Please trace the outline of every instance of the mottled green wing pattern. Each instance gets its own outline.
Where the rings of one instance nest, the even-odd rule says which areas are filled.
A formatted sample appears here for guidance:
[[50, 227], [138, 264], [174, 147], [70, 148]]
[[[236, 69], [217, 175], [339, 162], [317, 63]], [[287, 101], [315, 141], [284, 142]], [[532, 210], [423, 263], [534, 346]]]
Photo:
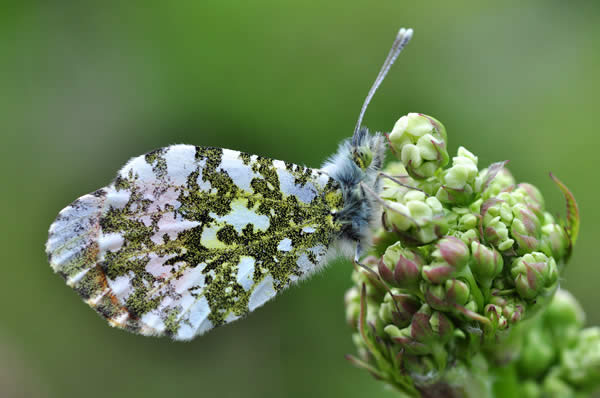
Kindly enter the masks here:
[[62, 210], [50, 229], [47, 251], [52, 266], [86, 301], [113, 325], [146, 335], [169, 335], [178, 340], [190, 339], [220, 325], [236, 320], [263, 304], [292, 283], [318, 270], [331, 243], [339, 236], [341, 226], [335, 215], [342, 208], [343, 200], [339, 185], [327, 175], [317, 170], [225, 149], [175, 145], [132, 159], [119, 173], [112, 185], [80, 198]]

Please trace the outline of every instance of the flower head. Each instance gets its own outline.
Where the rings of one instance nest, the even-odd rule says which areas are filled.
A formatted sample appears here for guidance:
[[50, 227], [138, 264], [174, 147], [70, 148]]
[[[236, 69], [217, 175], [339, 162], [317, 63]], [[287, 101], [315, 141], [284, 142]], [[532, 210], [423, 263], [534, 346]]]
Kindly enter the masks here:
[[446, 148], [446, 131], [443, 125], [438, 121], [432, 117], [423, 114], [415, 113], [411, 113], [400, 118], [396, 123], [392, 131], [389, 135], [389, 139], [392, 150], [399, 155], [408, 172], [412, 178], [420, 180], [433, 176], [436, 171], [447, 164], [449, 157]]

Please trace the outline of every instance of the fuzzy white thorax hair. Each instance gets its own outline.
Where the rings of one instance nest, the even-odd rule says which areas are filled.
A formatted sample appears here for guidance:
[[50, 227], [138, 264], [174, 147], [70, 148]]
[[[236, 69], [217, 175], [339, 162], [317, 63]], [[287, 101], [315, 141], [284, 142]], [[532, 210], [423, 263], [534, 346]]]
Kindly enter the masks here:
[[[342, 210], [335, 215], [337, 219], [343, 226], [338, 246], [346, 255], [349, 248], [354, 247], [358, 244], [363, 247], [370, 247], [370, 230], [373, 222], [380, 217], [380, 208], [375, 196], [380, 193], [380, 186], [378, 174], [383, 164], [385, 153], [384, 138], [380, 133], [370, 134], [366, 128], [362, 128], [355, 140], [346, 140], [341, 143], [337, 152], [324, 163], [322, 170], [337, 181], [340, 185], [344, 200], [344, 205]], [[370, 150], [372, 157], [370, 164], [364, 169], [357, 164], [354, 155], [355, 151], [362, 147]], [[362, 186], [366, 185], [370, 192]]]

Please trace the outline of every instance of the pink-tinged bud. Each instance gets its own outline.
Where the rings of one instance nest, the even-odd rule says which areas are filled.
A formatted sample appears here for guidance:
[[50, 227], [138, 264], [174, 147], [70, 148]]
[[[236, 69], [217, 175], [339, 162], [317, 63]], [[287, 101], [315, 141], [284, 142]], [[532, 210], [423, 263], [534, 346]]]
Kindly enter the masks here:
[[425, 280], [431, 283], [436, 284], [440, 284], [454, 276], [456, 272], [455, 268], [445, 263], [433, 263], [422, 268], [422, 275]]
[[525, 201], [525, 202], [532, 210], [536, 215], [542, 215], [544, 207], [544, 201], [543, 197], [541, 193], [534, 185], [527, 183], [519, 183], [515, 192], [517, 194], [522, 193]]
[[436, 285], [426, 284], [424, 296], [427, 303], [433, 308], [437, 310], [444, 311], [450, 311], [450, 305], [446, 301], [446, 291], [444, 285]]
[[540, 252], [534, 252], [515, 259], [512, 264], [511, 274], [514, 279], [515, 286], [517, 291], [522, 298], [529, 300], [536, 298], [538, 295], [543, 294], [545, 290], [549, 292], [554, 290], [558, 281], [558, 270], [554, 259]]
[[447, 301], [453, 304], [462, 305], [466, 304], [469, 298], [470, 294], [470, 290], [469, 285], [465, 282], [461, 280], [457, 279], [453, 279], [445, 282], [445, 286], [446, 290], [446, 297]]
[[413, 329], [412, 324], [407, 327], [401, 329], [395, 325], [390, 324], [384, 327], [384, 332], [388, 334], [392, 340], [402, 346], [404, 350], [409, 353], [417, 355], [425, 355], [431, 353], [431, 347], [424, 342], [418, 341], [412, 335], [412, 331]]
[[429, 323], [435, 336], [435, 339], [444, 343], [451, 339], [454, 330], [454, 326], [448, 317], [443, 313], [435, 310], [429, 320]]
[[472, 260], [470, 267], [473, 274], [477, 281], [484, 287], [488, 288], [491, 286], [494, 279], [503, 269], [503, 261], [502, 257], [498, 251], [492, 247], [488, 247], [478, 242], [471, 242]]
[[389, 293], [384, 296], [384, 301], [379, 308], [379, 315], [385, 324], [393, 324], [401, 328], [408, 326], [410, 323], [414, 314], [418, 311], [421, 306], [420, 301], [415, 297], [409, 294], [405, 294], [399, 293], [391, 295]]
[[436, 193], [436, 198], [441, 202], [446, 204], [455, 205], [463, 205], [469, 203], [473, 197], [474, 193], [473, 189], [470, 185], [466, 185], [461, 188], [455, 188], [449, 187], [444, 185], [440, 187]]
[[434, 339], [435, 335], [431, 325], [430, 324], [431, 315], [431, 311], [426, 312], [420, 312], [414, 315], [411, 324], [411, 337], [415, 340], [421, 342], [428, 342]]
[[412, 317], [420, 308], [421, 304], [419, 300], [415, 297], [411, 295], [407, 294], [394, 294], [393, 299], [396, 304], [394, 314], [395, 319], [399, 322], [408, 324], [412, 318]]
[[448, 317], [441, 312], [434, 311], [427, 305], [423, 305], [418, 312], [414, 314], [410, 326], [400, 330], [394, 325], [388, 325], [383, 330], [395, 341], [404, 347], [408, 352], [413, 354], [422, 355], [430, 353], [436, 345], [444, 344], [451, 338], [454, 331], [454, 326]]
[[466, 231], [461, 233], [459, 231], [460, 237], [460, 238], [463, 242], [469, 246], [474, 242], [479, 242], [480, 237], [479, 235], [479, 231], [476, 229], [470, 229]]
[[525, 307], [526, 306], [524, 302], [522, 302], [520, 298], [513, 296], [495, 296], [496, 292], [492, 290], [492, 296], [490, 299], [490, 304], [493, 304], [500, 309], [502, 316], [511, 324], [517, 323], [524, 317]]
[[557, 260], [563, 259], [567, 254], [569, 246], [569, 239], [565, 232], [564, 228], [560, 225], [553, 223], [544, 225], [541, 229], [542, 235], [540, 247], [540, 250], [548, 256], [552, 256]]
[[519, 322], [524, 316], [525, 311], [525, 307], [523, 303], [522, 303], [517, 300], [511, 300], [503, 309], [503, 314], [508, 321], [512, 324]]
[[541, 232], [539, 219], [529, 207], [523, 204], [518, 204], [512, 207], [514, 218], [511, 227], [511, 232], [512, 236], [518, 245], [517, 250], [518, 254], [525, 254], [539, 249], [540, 243], [540, 236]]
[[515, 185], [515, 180], [508, 169], [504, 167], [506, 165], [507, 161], [492, 164], [489, 168], [481, 171], [478, 177], [480, 184], [478, 185], [480, 193], [481, 191], [484, 199], [497, 196], [499, 194], [503, 191], [508, 190]]
[[465, 243], [459, 239], [453, 236], [448, 236], [439, 240], [436, 245], [436, 250], [431, 254], [435, 258], [442, 258], [447, 263], [455, 268], [455, 269], [460, 270], [467, 264], [470, 254], [469, 250]]
[[427, 285], [424, 295], [427, 302], [434, 309], [442, 311], [450, 311], [454, 310], [456, 306], [464, 306], [469, 299], [470, 289], [467, 283], [457, 279], [450, 279], [441, 285]]
[[513, 219], [511, 208], [506, 201], [494, 198], [486, 200], [481, 206], [480, 211], [482, 218], [482, 227], [484, 239], [496, 247], [499, 251], [503, 252], [511, 249], [515, 241], [509, 237], [509, 231], [507, 225], [510, 225]]
[[447, 236], [436, 242], [436, 249], [432, 252], [433, 262], [429, 265], [424, 266], [422, 270], [422, 274], [425, 279], [431, 283], [438, 284], [443, 282], [448, 279], [453, 277], [465, 267], [470, 257], [470, 252], [464, 241], [452, 236]]
[[415, 250], [404, 248], [399, 241], [386, 250], [379, 264], [378, 269], [381, 276], [386, 282], [395, 286], [407, 289], [417, 289], [421, 278], [421, 271], [424, 261], [420, 254]]
[[494, 304], [488, 304], [484, 309], [484, 313], [487, 318], [491, 320], [491, 328], [490, 332], [493, 334], [499, 330], [503, 330], [508, 328], [508, 322], [502, 313], [502, 309]]

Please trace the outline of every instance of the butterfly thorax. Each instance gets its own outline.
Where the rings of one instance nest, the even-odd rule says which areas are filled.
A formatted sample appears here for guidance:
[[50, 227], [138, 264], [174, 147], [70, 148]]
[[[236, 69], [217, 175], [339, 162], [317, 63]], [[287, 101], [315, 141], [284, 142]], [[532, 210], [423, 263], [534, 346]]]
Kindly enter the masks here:
[[364, 128], [360, 130], [357, 138], [343, 141], [340, 145], [337, 152], [324, 163], [322, 170], [340, 184], [343, 198], [343, 208], [336, 215], [336, 219], [342, 226], [339, 237], [343, 240], [361, 244], [364, 248], [369, 246], [368, 226], [379, 214], [379, 207], [374, 194], [378, 194], [380, 190], [377, 175], [381, 168], [384, 160], [385, 150], [383, 137], [379, 134], [371, 134]]

